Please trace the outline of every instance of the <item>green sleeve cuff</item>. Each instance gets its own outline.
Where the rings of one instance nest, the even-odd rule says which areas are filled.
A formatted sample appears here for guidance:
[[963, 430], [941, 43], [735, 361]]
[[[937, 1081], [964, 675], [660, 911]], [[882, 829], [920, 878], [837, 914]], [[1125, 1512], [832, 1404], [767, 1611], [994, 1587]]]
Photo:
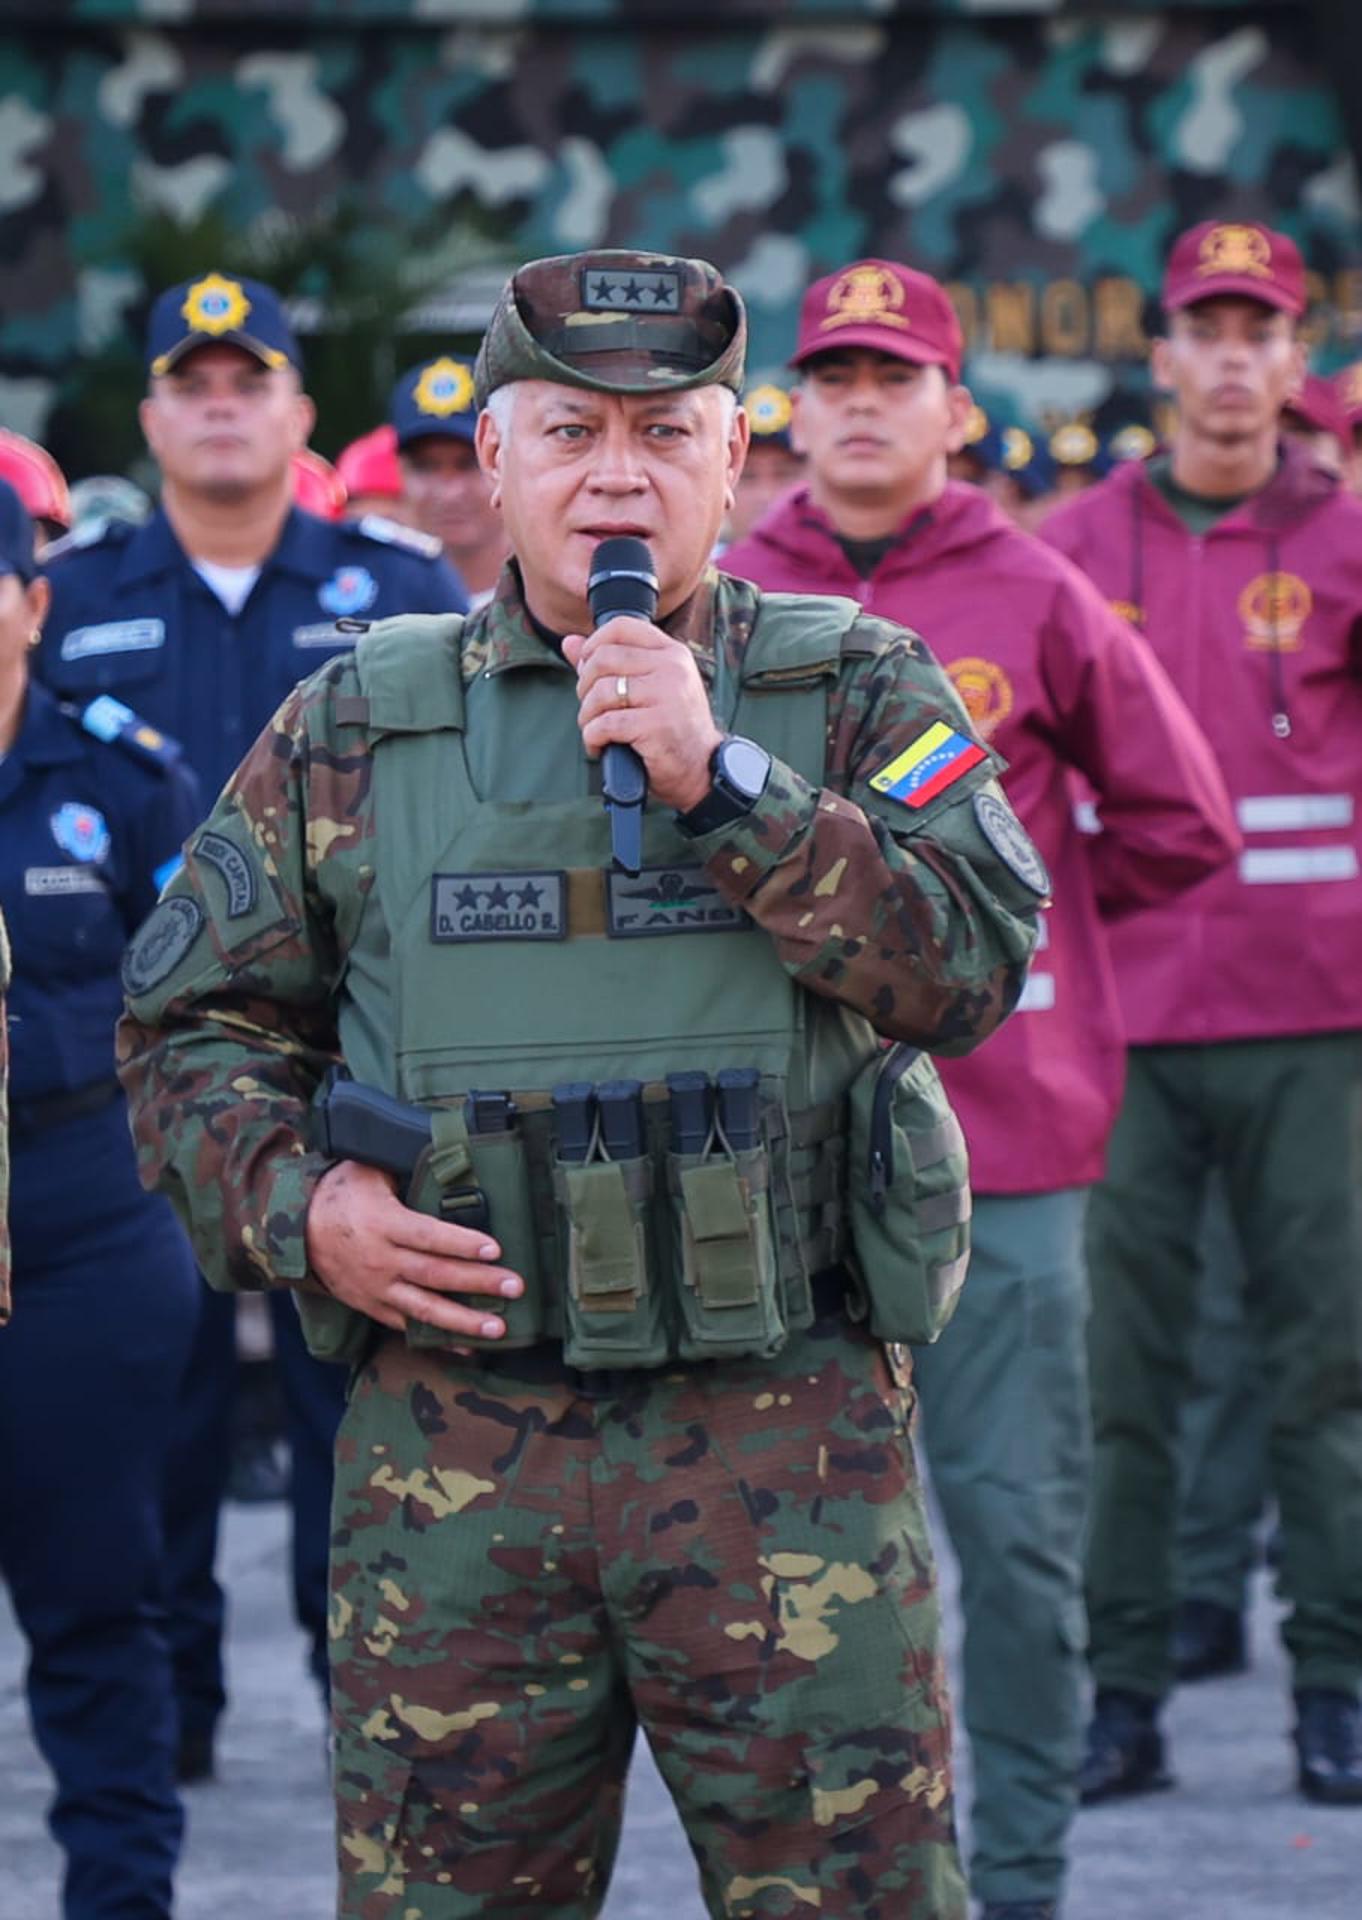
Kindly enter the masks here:
[[249, 1263], [260, 1268], [263, 1285], [274, 1287], [285, 1286], [320, 1294], [328, 1292], [321, 1280], [309, 1267], [306, 1249], [306, 1219], [314, 1191], [332, 1162], [320, 1153], [309, 1151], [280, 1161], [270, 1182], [268, 1208], [263, 1221], [263, 1246], [257, 1240], [254, 1228], [243, 1229], [243, 1251]]
[[754, 807], [742, 819], [694, 837], [693, 845], [708, 871], [727, 898], [740, 902], [754, 893], [765, 877], [785, 860], [812, 827], [821, 794], [783, 761], [773, 760], [766, 788]]

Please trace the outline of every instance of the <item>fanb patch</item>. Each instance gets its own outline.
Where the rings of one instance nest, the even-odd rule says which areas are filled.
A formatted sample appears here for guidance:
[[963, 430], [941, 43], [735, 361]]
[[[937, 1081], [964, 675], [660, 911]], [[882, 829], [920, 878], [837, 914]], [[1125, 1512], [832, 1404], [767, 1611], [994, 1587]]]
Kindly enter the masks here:
[[438, 874], [432, 878], [431, 940], [436, 943], [527, 940], [556, 941], [565, 938], [566, 877], [560, 870], [506, 873]]
[[1025, 830], [1005, 802], [995, 793], [984, 791], [974, 795], [973, 808], [978, 826], [985, 839], [1005, 865], [1023, 885], [1040, 897], [1048, 896], [1051, 889], [1050, 877], [1044, 862]]
[[611, 938], [649, 937], [676, 934], [746, 931], [754, 924], [744, 912], [728, 903], [705, 876], [703, 867], [644, 869], [636, 878], [612, 871], [607, 876], [608, 931]]
[[908, 748], [870, 778], [869, 784], [874, 791], [913, 810], [921, 809], [962, 776], [987, 759], [985, 749], [940, 720], [927, 729]]
[[682, 305], [683, 275], [679, 269], [634, 269], [627, 271], [613, 271], [598, 267], [581, 272], [581, 295], [583, 309], [590, 312], [679, 313]]
[[218, 874], [226, 890], [228, 920], [235, 920], [249, 914], [256, 904], [258, 890], [255, 869], [240, 849], [224, 836], [212, 831], [202, 831], [192, 845], [195, 859], [208, 865]]
[[135, 935], [126, 952], [122, 968], [122, 981], [128, 996], [136, 997], [149, 991], [169, 976], [192, 946], [204, 924], [204, 915], [196, 902], [180, 895], [158, 905]]

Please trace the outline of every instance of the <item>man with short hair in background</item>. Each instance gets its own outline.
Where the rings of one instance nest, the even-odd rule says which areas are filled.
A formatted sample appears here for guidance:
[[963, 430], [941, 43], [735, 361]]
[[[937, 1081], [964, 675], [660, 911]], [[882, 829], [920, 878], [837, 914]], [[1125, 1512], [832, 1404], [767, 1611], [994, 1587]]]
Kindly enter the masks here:
[[1244, 1264], [1246, 1313], [1270, 1399], [1269, 1476], [1282, 1519], [1282, 1589], [1293, 1604], [1283, 1634], [1293, 1670], [1299, 1788], [1316, 1803], [1362, 1804], [1362, 1162], [1362, 830], [1362, 507], [1279, 424], [1305, 379], [1306, 270], [1293, 240], [1256, 222], [1208, 220], [1174, 241], [1162, 283], [1165, 332], [1152, 351], [1155, 382], [1178, 402], [1168, 453], [1127, 465], [1046, 521], [1045, 532], [1142, 631], [1206, 731], [1232, 794], [1246, 843], [1238, 861], [1187, 896], [1132, 913], [1113, 932], [1113, 953], [1129, 1044], [1125, 1100], [1089, 1219], [1095, 1472], [1087, 1581], [1095, 1703], [1082, 1791], [1090, 1802], [1169, 1786], [1158, 1713], [1174, 1682], [1176, 1456], [1201, 1284], [1199, 1241], [1208, 1186], [1217, 1172]]
[[[428, 537], [388, 521], [328, 522], [294, 505], [292, 459], [307, 443], [315, 411], [303, 387], [301, 351], [279, 295], [263, 283], [214, 272], [160, 294], [149, 316], [141, 425], [162, 477], [161, 503], [144, 525], [112, 521], [84, 524], [45, 555], [53, 599], [38, 658], [40, 676], [58, 695], [84, 703], [106, 694], [111, 716], [128, 706], [180, 743], [207, 799], [216, 793], [268, 716], [296, 682], [352, 641], [341, 622], [369, 613], [459, 611], [467, 603], [460, 584]], [[223, 1596], [214, 1576], [219, 1507], [227, 1481], [236, 1374], [234, 1301], [205, 1291], [197, 1345], [186, 1375], [166, 1520], [169, 1623], [181, 1717], [180, 1772], [186, 1782], [212, 1775], [214, 1730], [226, 1698], [222, 1674]], [[284, 1387], [292, 1461], [294, 1601], [318, 1684], [326, 1688], [326, 1565], [333, 1435], [343, 1402], [343, 1381], [307, 1356], [290, 1303], [273, 1301], [276, 1354]], [[239, 892], [237, 915], [249, 917], [258, 901]]]
[[[780, 502], [720, 564], [770, 591], [840, 593], [889, 618], [913, 619], [955, 683], [978, 730], [1005, 758], [1007, 791], [1055, 882], [1035, 966], [1014, 1021], [970, 1059], [945, 1061], [941, 1074], [966, 1131], [974, 1196], [972, 1263], [955, 1318], [936, 1345], [914, 1352], [927, 1459], [961, 1567], [965, 1621], [964, 1706], [975, 1780], [971, 1885], [989, 1920], [1052, 1920], [1060, 1900], [1083, 1728], [1081, 1537], [1089, 1468], [1082, 1219], [1120, 1096], [1121, 1040], [1103, 922], [1195, 883], [1230, 857], [1236, 837], [1222, 785], [1204, 740], [1147, 647], [1109, 611], [1078, 572], [1016, 527], [976, 485], [948, 479], [948, 459], [963, 445], [972, 399], [960, 381], [961, 331], [944, 289], [926, 274], [873, 259], [818, 280], [805, 295], [793, 362], [800, 374], [792, 429], [808, 460], [808, 483]], [[1105, 831], [1091, 848], [1076, 829], [1070, 791], [1077, 776], [1096, 794]]]
[[506, 533], [474, 446], [477, 419], [472, 368], [464, 361], [444, 354], [408, 370], [396, 383], [390, 409], [407, 510], [414, 524], [439, 541], [467, 587], [472, 608], [488, 602], [510, 549]]

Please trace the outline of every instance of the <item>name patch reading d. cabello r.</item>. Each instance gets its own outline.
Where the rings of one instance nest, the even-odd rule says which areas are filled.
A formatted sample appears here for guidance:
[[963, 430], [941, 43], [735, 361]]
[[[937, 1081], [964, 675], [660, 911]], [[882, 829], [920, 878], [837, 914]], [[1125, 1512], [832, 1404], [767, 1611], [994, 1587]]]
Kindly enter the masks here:
[[432, 877], [431, 938], [436, 944], [497, 940], [562, 940], [565, 936], [565, 876], [560, 870], [506, 873], [438, 874]]

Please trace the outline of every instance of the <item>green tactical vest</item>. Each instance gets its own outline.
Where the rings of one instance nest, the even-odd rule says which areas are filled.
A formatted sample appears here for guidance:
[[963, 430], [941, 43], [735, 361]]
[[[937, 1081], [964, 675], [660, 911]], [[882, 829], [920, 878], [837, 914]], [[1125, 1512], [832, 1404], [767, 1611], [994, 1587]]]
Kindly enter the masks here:
[[[353, 1078], [433, 1109], [433, 1145], [413, 1184], [409, 1203], [457, 1219], [470, 1191], [485, 1196], [504, 1262], [525, 1278], [525, 1297], [504, 1307], [506, 1348], [561, 1340], [569, 1365], [608, 1368], [769, 1354], [813, 1318], [812, 1276], [848, 1260], [847, 1093], [883, 1056], [868, 1021], [794, 985], [771, 941], [711, 886], [692, 844], [663, 809], [645, 813], [643, 871], [636, 879], [611, 871], [608, 821], [599, 797], [524, 798], [582, 760], [574, 676], [554, 664], [461, 681], [461, 621], [438, 618], [385, 621], [360, 640], [356, 664], [363, 698], [336, 716], [364, 729], [372, 756], [376, 889], [350, 949], [340, 990], [339, 1035]], [[815, 786], [823, 784], [828, 686], [841, 669], [860, 610], [852, 601], [765, 596], [734, 684], [721, 673], [710, 697], [719, 726], [755, 739]], [[712, 1078], [728, 1067], [759, 1073], [760, 1140], [739, 1147], [713, 1136], [703, 1153], [678, 1154], [670, 1138], [667, 1075], [698, 1068]], [[641, 1082], [642, 1151], [611, 1155], [599, 1140], [585, 1163], [561, 1159], [551, 1091], [565, 1083]], [[373, 1330], [337, 1302], [299, 1296], [311, 1346], [327, 1357], [354, 1359]], [[472, 1090], [508, 1095], [512, 1123], [493, 1133], [468, 1130]], [[414, 1344], [451, 1345], [448, 1334], [414, 1323], [407, 1336]], [[479, 763], [466, 725], [499, 744]]]

